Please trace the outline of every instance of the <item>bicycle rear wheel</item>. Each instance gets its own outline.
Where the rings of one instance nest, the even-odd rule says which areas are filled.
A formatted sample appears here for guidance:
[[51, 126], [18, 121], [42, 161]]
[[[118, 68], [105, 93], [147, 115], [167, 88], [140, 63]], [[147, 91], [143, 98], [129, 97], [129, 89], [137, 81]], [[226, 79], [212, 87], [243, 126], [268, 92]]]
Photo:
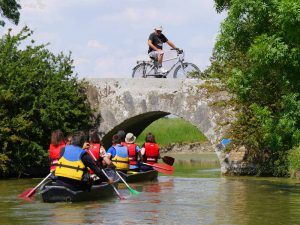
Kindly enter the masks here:
[[147, 63], [143, 63], [138, 65], [133, 69], [132, 78], [145, 78], [150, 74], [153, 69], [152, 68], [153, 66], [151, 64]]
[[188, 78], [199, 77], [201, 72], [200, 70], [195, 64], [191, 63], [182, 63], [183, 66], [179, 65], [175, 70], [173, 76], [173, 78]]

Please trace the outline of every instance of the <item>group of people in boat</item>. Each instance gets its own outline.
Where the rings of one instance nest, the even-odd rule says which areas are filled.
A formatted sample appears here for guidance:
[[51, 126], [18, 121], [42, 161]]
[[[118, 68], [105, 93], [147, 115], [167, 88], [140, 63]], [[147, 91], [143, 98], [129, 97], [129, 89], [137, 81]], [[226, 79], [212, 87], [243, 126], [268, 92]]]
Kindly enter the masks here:
[[73, 190], [84, 190], [89, 188], [93, 182], [98, 183], [104, 182], [113, 183], [113, 178], [108, 176], [104, 170], [104, 168], [110, 168], [115, 169], [124, 173], [131, 171], [135, 172], [152, 170], [152, 165], [157, 162], [160, 157], [158, 145], [155, 140], [155, 136], [151, 133], [146, 134], [145, 143], [140, 147], [135, 143], [136, 139], [133, 133], [126, 133], [122, 130], [119, 130], [112, 138], [112, 146], [106, 151], [104, 147], [101, 143], [100, 137], [96, 129], [92, 129], [88, 132], [88, 136], [82, 131], [78, 131], [70, 135], [65, 138], [63, 132], [60, 130], [56, 130], [52, 132], [49, 150], [50, 160], [50, 171], [53, 174], [52, 179], [59, 185], [65, 186]]

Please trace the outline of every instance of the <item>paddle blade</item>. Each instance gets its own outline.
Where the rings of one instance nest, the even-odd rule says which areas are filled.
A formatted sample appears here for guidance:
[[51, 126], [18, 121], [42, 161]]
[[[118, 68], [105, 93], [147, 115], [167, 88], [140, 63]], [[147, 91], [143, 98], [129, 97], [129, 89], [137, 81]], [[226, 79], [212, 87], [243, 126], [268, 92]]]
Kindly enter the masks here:
[[140, 193], [140, 192], [135, 190], [131, 188], [129, 188], [131, 194], [132, 193], [134, 195], [139, 195]]
[[19, 195], [19, 198], [26, 199], [30, 198], [31, 197], [35, 194], [36, 190], [35, 188], [28, 188], [28, 189], [24, 191], [24, 192]]
[[131, 193], [135, 195], [139, 194], [141, 193], [137, 191], [130, 187], [129, 185], [118, 172], [117, 170], [116, 173], [125, 185], [127, 186]]
[[152, 165], [151, 166], [157, 171], [163, 173], [167, 175], [169, 175], [173, 174], [174, 170], [174, 167], [169, 165], [156, 163]]
[[171, 165], [172, 166], [174, 164], [175, 158], [168, 156], [164, 156], [162, 159], [164, 163], [168, 164], [166, 165]]
[[160, 168], [154, 167], [153, 168], [157, 171], [167, 175], [172, 175], [174, 171], [165, 170]]

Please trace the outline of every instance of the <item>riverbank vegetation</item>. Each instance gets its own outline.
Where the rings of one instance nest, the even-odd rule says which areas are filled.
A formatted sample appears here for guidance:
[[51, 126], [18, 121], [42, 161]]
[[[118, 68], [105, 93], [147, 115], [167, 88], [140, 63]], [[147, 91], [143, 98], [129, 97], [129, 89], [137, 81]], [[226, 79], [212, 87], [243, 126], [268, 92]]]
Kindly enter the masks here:
[[[293, 158], [298, 158], [299, 154], [294, 154], [297, 150], [299, 153], [300, 138], [300, 41], [300, 15], [299, 17], [300, 7], [298, 0], [272, 0], [268, 1], [256, 0], [215, 0], [217, 12], [227, 11], [227, 16], [221, 26], [221, 30], [214, 48], [211, 67], [206, 72], [212, 77], [216, 77], [226, 83], [228, 90], [236, 96], [237, 105], [239, 109], [238, 119], [232, 128], [231, 136], [236, 144], [246, 146], [249, 150], [250, 160], [260, 166], [258, 173], [262, 175], [285, 176], [289, 174], [289, 168], [298, 166]], [[294, 149], [290, 156], [289, 155], [290, 149]]]
[[172, 143], [186, 143], [203, 142], [207, 140], [205, 136], [194, 126], [188, 122], [182, 119], [178, 118], [169, 118], [165, 117], [154, 122], [145, 129], [137, 138], [137, 142], [140, 146], [144, 143], [145, 139], [147, 133], [151, 132], [155, 135], [156, 141], [162, 147]]
[[55, 55], [48, 50], [46, 45], [35, 45], [33, 40], [31, 40], [32, 31], [25, 27], [18, 34], [14, 35], [9, 30], [0, 40], [0, 176], [25, 174], [33, 168], [46, 167], [49, 165], [48, 158], [48, 149], [52, 130], [60, 129], [66, 134], [79, 130], [86, 129], [92, 125], [92, 112], [85, 93], [84, 82], [79, 82], [73, 72], [73, 61], [69, 53], [67, 56], [62, 53]]

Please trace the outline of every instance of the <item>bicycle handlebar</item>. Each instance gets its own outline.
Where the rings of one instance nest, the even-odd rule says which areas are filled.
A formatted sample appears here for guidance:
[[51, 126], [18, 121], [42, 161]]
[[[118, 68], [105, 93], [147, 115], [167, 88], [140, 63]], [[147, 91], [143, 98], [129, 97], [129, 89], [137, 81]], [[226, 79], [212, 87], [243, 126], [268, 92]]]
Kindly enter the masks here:
[[182, 54], [183, 52], [183, 50], [178, 48], [171, 48], [171, 50], [176, 50], [178, 54]]

